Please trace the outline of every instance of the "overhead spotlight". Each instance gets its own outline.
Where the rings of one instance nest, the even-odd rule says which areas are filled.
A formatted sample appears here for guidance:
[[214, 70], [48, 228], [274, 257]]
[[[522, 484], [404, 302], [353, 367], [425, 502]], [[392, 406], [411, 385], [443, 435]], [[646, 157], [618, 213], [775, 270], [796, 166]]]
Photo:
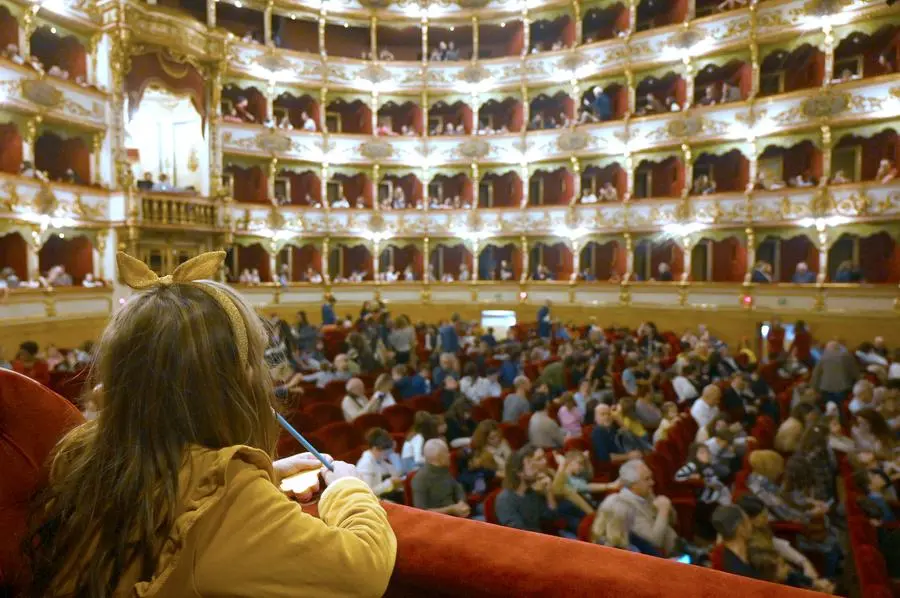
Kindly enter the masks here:
[[296, 16], [295, 14], [291, 14], [290, 16], [291, 20], [296, 20]]
[[240, 1], [236, 0], [234, 3], [234, 6], [238, 8], [242, 8], [242, 4]]
[[55, 35], [57, 33], [57, 29], [55, 27], [51, 27], [50, 30], [51, 33]]
[[452, 32], [455, 31], [455, 26], [450, 26], [449, 30]]
[[59, 233], [58, 235], [60, 239], [64, 239], [65, 238], [65, 234], [63, 233]]
[[349, 24], [348, 22], [344, 22], [343, 25], [344, 28], [349, 28]]
[[505, 28], [506, 26], [506, 22], [501, 22], [500, 26], [501, 28]]

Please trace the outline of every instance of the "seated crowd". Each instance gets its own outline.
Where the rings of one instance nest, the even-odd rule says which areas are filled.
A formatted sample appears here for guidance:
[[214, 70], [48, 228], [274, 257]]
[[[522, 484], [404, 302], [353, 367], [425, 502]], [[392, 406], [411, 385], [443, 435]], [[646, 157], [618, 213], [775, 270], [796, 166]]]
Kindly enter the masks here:
[[[536, 327], [514, 326], [502, 337], [456, 315], [436, 325], [412, 324], [406, 316], [392, 316], [381, 302], [365, 302], [358, 318], [337, 319], [332, 298], [322, 308], [323, 326], [317, 327], [301, 312], [295, 327], [273, 316], [267, 360], [277, 384], [276, 396], [288, 419], [315, 444], [340, 459], [356, 461], [361, 477], [382, 498], [457, 517], [472, 517], [519, 529], [565, 536], [659, 557], [676, 558], [741, 575], [828, 592], [849, 592], [844, 543], [848, 515], [837, 492], [838, 480], [855, 484], [854, 504], [876, 528], [873, 541], [889, 564], [900, 559], [896, 486], [900, 480], [900, 352], [890, 353], [881, 337], [852, 351], [836, 340], [817, 346], [801, 321], [789, 347], [779, 320], [772, 322], [761, 361], [747, 342], [733, 351], [703, 326], [679, 336], [646, 323], [636, 329], [565, 324], [551, 318], [549, 303], [541, 308]], [[11, 367], [48, 384], [48, 369], [83, 367], [90, 359], [90, 345], [64, 355], [50, 346], [42, 357], [35, 343], [24, 343]], [[281, 455], [299, 450], [293, 438], [283, 433], [277, 449]]]

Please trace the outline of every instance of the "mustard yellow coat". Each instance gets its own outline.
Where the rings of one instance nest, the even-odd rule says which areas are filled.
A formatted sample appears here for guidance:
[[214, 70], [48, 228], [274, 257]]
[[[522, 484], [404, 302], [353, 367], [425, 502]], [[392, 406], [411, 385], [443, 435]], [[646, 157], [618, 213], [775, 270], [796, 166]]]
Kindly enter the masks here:
[[396, 558], [396, 538], [374, 493], [359, 479], [341, 479], [324, 490], [319, 502], [319, 519], [303, 513], [299, 505], [285, 497], [279, 489], [270, 458], [263, 452], [242, 445], [219, 450], [194, 448], [181, 475], [182, 510], [177, 517], [150, 581], [139, 581], [135, 567], [128, 571], [119, 584], [115, 595], [146, 598], [217, 597], [278, 598], [381, 597], [388, 584]]

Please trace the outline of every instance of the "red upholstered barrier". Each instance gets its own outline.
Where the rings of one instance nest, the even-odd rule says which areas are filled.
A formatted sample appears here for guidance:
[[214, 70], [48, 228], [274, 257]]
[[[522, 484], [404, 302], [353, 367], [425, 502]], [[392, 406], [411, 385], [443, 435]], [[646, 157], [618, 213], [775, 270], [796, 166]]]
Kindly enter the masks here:
[[809, 598], [820, 594], [743, 578], [702, 568], [576, 541], [525, 532], [469, 520], [461, 520], [388, 503], [386, 508], [398, 539], [398, 559], [386, 598], [457, 597], [475, 598], [504, 596], [517, 597], [566, 598], [608, 596], [620, 596], [624, 598], [720, 598], [724, 596], [731, 598]]

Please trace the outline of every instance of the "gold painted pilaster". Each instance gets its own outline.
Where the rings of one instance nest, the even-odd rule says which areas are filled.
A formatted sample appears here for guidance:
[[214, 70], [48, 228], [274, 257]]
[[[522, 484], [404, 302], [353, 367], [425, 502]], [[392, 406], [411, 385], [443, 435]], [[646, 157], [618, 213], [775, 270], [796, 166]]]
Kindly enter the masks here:
[[687, 56], [683, 58], [685, 89], [685, 96], [684, 109], [688, 109], [694, 104], [695, 90], [695, 67], [690, 57]]
[[681, 194], [681, 198], [687, 198], [691, 193], [693, 182], [693, 167], [694, 157], [691, 149], [688, 144], [682, 144], [681, 148], [682, 152], [682, 159], [684, 175], [684, 185]]
[[746, 245], [746, 265], [745, 282], [749, 282], [756, 262], [756, 238], [754, 228], [749, 227], [745, 229]]
[[627, 180], [626, 181], [626, 192], [623, 199], [624, 203], [629, 203], [634, 193], [635, 183], [635, 161], [633, 155], [630, 151], [626, 150], [625, 154], [625, 167]]
[[208, 122], [209, 130], [209, 190], [211, 197], [220, 197], [226, 194], [231, 196], [231, 189], [222, 189], [223, 155], [220, 131], [222, 112], [221, 107], [223, 76], [227, 68], [227, 62], [223, 60], [212, 64], [210, 68], [210, 117]]
[[820, 187], [826, 186], [831, 179], [832, 175], [832, 150], [833, 142], [831, 128], [827, 124], [820, 127], [822, 139], [822, 175], [819, 182]]
[[330, 273], [330, 237], [326, 235], [322, 241], [322, 251], [320, 265], [320, 271], [322, 275], [324, 284], [329, 285], [331, 280]]
[[627, 98], [627, 116], [632, 115], [636, 112], [636, 89], [634, 73], [630, 68], [626, 68], [625, 73], [628, 97]]
[[520, 279], [520, 283], [524, 283], [528, 280], [528, 276], [530, 269], [530, 258], [529, 243], [527, 237], [524, 235], [520, 235], [520, 245], [522, 268]]
[[831, 24], [826, 23], [822, 28], [824, 36], [823, 48], [824, 60], [824, 66], [823, 87], [827, 88], [830, 87], [835, 77], [834, 70], [834, 59], [835, 41], [834, 32]]
[[380, 165], [376, 163], [372, 166], [371, 177], [371, 192], [374, 210], [377, 212], [381, 211], [380, 199], [378, 195], [380, 178]]
[[215, 28], [217, 25], [216, 4], [217, 0], [206, 0], [206, 8], [207, 26], [210, 28]]
[[378, 20], [374, 13], [370, 18], [370, 59], [375, 60], [378, 58], [378, 39], [377, 32]]
[[[428, 46], [429, 42], [428, 29], [429, 29], [427, 16], [423, 16], [421, 23], [421, 34], [422, 46], [421, 50], [423, 67], [427, 66], [429, 58], [429, 48]], [[426, 129], [427, 127], [427, 120], [426, 122]]]
[[329, 166], [327, 162], [323, 162], [321, 166], [320, 175], [320, 193], [322, 205], [326, 213], [329, 213], [331, 208], [327, 191], [329, 176]]
[[571, 167], [573, 174], [573, 196], [570, 202], [570, 206], [576, 206], [581, 195], [581, 187], [582, 183], [581, 178], [581, 173], [580, 162], [576, 156], [572, 156], [570, 159]]
[[583, 16], [581, 10], [581, 0], [572, 0], [572, 12], [575, 28], [575, 45], [579, 46], [583, 44]]
[[473, 34], [472, 39], [473, 47], [472, 58], [472, 62], [476, 62], [478, 60], [479, 54], [480, 37], [479, 32], [479, 24], [478, 17], [474, 14], [471, 18], [471, 22]]
[[420, 100], [422, 108], [422, 136], [426, 138], [429, 136], [429, 116], [430, 108], [427, 90], [423, 90], [420, 96]]
[[42, 121], [42, 115], [37, 115], [25, 121], [25, 128], [23, 138], [23, 161], [35, 161], [35, 144], [38, 134], [38, 130]]
[[100, 185], [102, 182], [102, 160], [103, 156], [102, 151], [106, 133], [104, 130], [93, 134], [92, 137], [92, 152], [91, 157], [93, 162], [92, 167], [91, 178], [95, 185]]
[[267, 47], [272, 45], [272, 21], [274, 0], [268, 0], [264, 12], [264, 43]]
[[752, 100], [759, 94], [760, 70], [759, 45], [757, 39], [757, 31], [758, 11], [757, 0], [751, 0], [749, 8], [750, 21], [749, 44], [751, 55], [751, 89], [748, 99]]
[[522, 58], [526, 57], [529, 53], [531, 44], [530, 37], [530, 19], [528, 16], [527, 4], [522, 11], [521, 17], [523, 26], [523, 43]]
[[624, 233], [626, 257], [626, 272], [623, 278], [632, 279], [634, 272], [634, 251], [632, 235], [629, 232]]
[[327, 55], [325, 39], [326, 27], [326, 22], [325, 11], [323, 10], [320, 14], [318, 24], [318, 35], [319, 51], [323, 60], [327, 60]]
[[480, 172], [478, 163], [474, 160], [470, 166], [471, 171], [472, 189], [471, 208], [474, 212], [478, 208], [480, 184]]
[[275, 194], [275, 181], [278, 170], [278, 158], [271, 158], [268, 165], [267, 190], [268, 198], [272, 205], [277, 206], [278, 204]]
[[37, 27], [36, 19], [36, 15], [40, 8], [40, 4], [36, 3], [22, 13], [19, 19], [19, 53], [27, 60], [31, 54], [31, 50], [30, 39]]

